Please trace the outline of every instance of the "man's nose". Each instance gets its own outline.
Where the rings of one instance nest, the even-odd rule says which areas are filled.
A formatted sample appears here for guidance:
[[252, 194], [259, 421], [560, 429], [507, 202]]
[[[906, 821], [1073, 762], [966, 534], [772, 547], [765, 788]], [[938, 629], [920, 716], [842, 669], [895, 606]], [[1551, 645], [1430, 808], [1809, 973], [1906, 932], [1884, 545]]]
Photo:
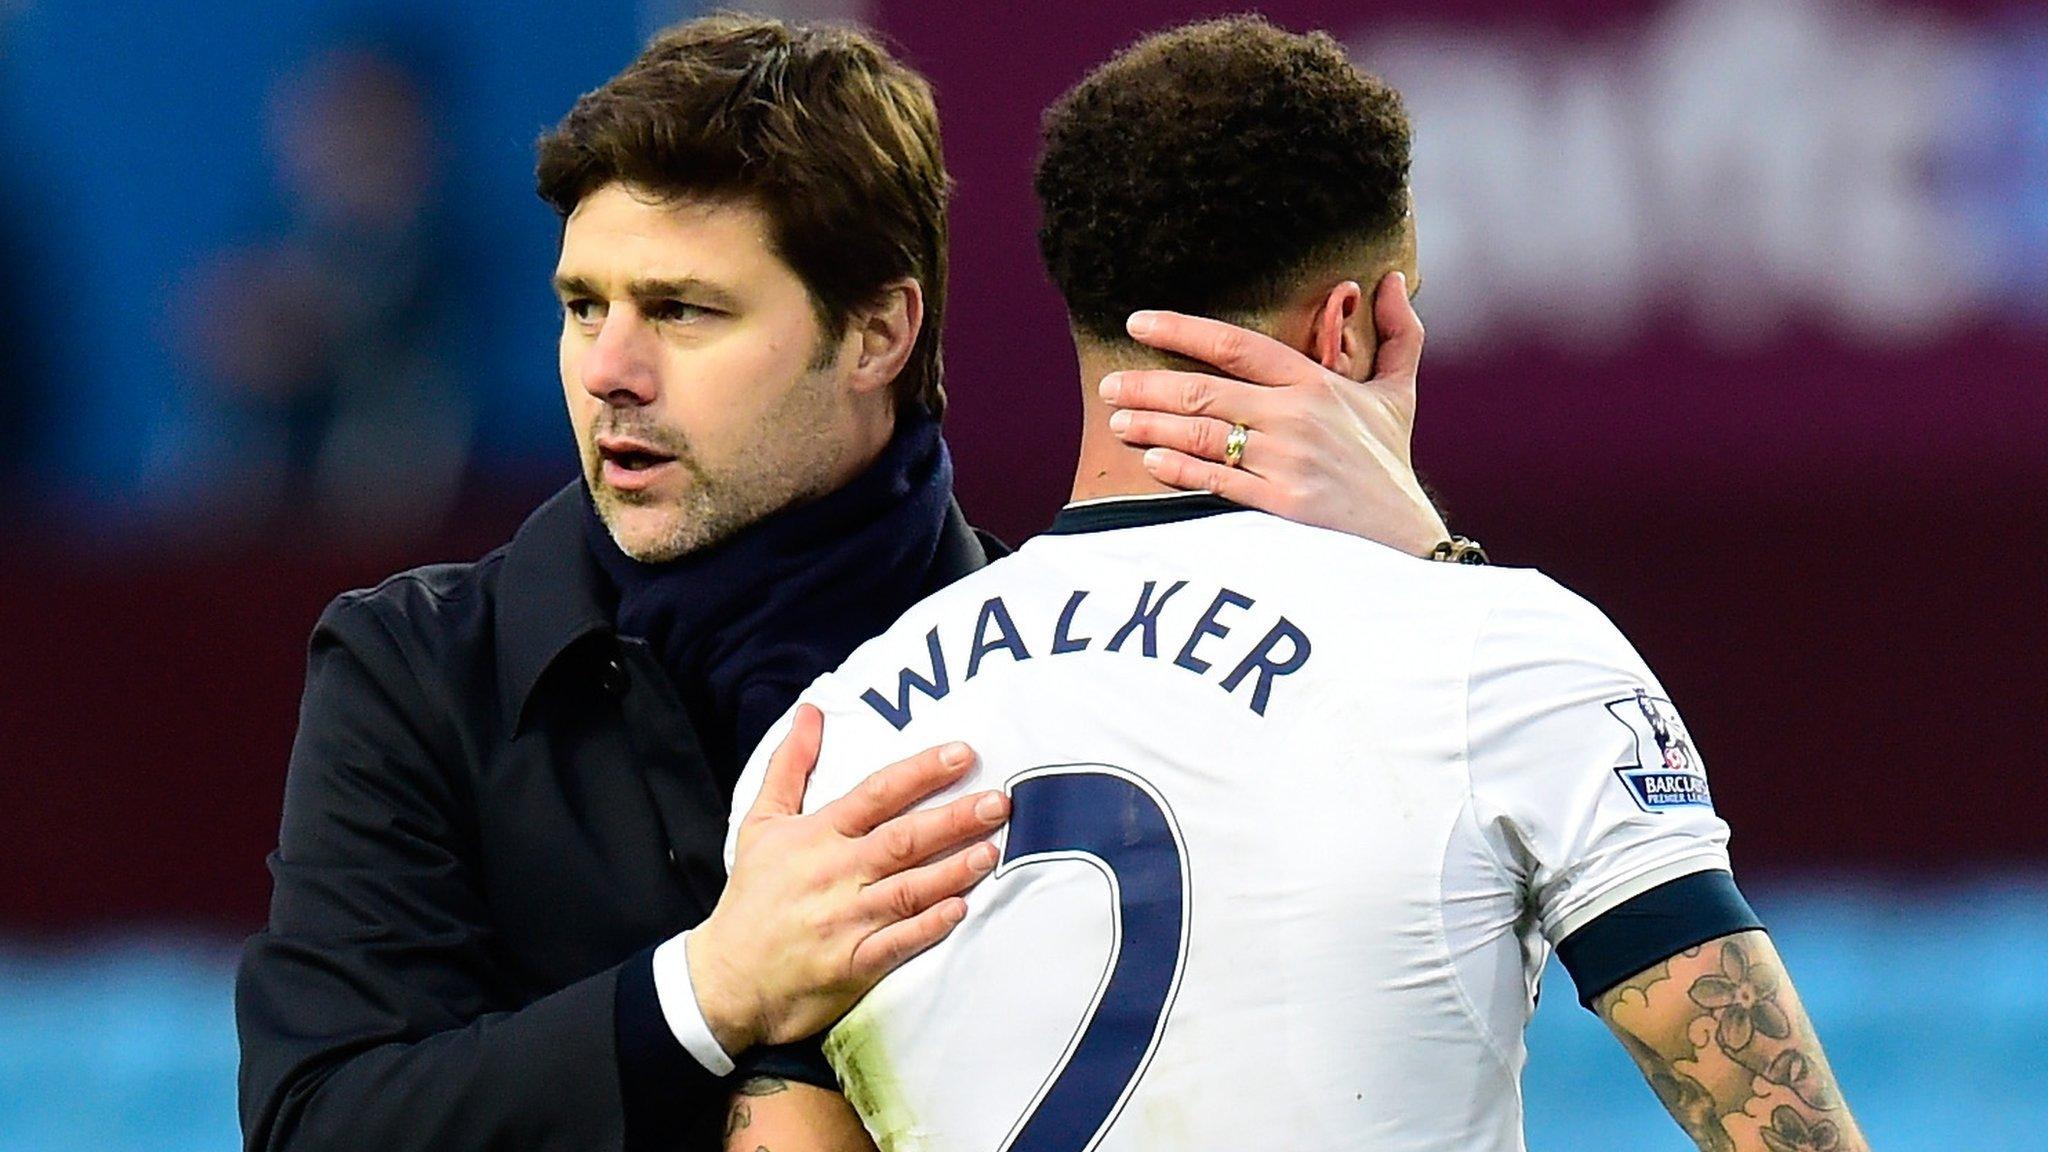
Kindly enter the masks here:
[[623, 406], [645, 405], [654, 402], [658, 393], [658, 382], [649, 326], [633, 308], [615, 306], [608, 310], [604, 323], [585, 352], [582, 363], [581, 383], [587, 392], [606, 403]]

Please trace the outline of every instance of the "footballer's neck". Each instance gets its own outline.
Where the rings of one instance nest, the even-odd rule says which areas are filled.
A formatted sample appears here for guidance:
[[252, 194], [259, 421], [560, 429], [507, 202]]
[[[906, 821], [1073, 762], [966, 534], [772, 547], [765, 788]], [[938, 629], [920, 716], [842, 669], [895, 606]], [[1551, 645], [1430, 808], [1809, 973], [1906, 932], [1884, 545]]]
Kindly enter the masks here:
[[1075, 502], [1119, 496], [1160, 494], [1177, 491], [1151, 477], [1143, 463], [1143, 447], [1129, 447], [1110, 429], [1109, 418], [1116, 409], [1101, 398], [1100, 385], [1104, 376], [1119, 370], [1186, 366], [1128, 341], [1107, 342], [1076, 331], [1075, 342], [1079, 364], [1082, 411], [1081, 443], [1070, 499]]

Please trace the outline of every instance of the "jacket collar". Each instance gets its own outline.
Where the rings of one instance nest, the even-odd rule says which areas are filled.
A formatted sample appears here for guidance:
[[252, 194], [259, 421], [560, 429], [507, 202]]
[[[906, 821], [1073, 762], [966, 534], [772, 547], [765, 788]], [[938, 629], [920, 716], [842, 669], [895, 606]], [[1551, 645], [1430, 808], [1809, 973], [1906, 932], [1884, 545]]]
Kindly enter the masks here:
[[[595, 635], [613, 637], [617, 595], [583, 539], [580, 477], [548, 499], [528, 517], [505, 550], [495, 608], [498, 679], [507, 728], [517, 732], [533, 693], [548, 670], [582, 640]], [[930, 594], [1007, 553], [1000, 540], [970, 528], [956, 502], [950, 501], [924, 594]]]
[[524, 522], [505, 551], [495, 609], [499, 684], [508, 727], [517, 731], [531, 695], [547, 670], [569, 649], [588, 636], [612, 633], [616, 597], [584, 541], [581, 507], [583, 481], [579, 477], [543, 503]]
[[971, 528], [957, 502], [949, 499], [945, 520], [926, 583], [920, 594], [928, 596], [1009, 553], [1010, 549], [993, 535]]

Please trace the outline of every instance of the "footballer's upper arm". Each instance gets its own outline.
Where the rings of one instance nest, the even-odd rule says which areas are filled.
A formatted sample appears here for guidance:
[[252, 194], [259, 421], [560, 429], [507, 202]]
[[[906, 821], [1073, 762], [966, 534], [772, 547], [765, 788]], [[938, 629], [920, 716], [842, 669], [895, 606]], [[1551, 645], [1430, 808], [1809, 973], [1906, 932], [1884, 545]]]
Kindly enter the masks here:
[[[1694, 874], [1729, 871], [1728, 828], [1713, 810], [1704, 764], [1673, 703], [1632, 646], [1596, 608], [1539, 577], [1524, 582], [1493, 608], [1475, 636], [1466, 695], [1466, 757], [1475, 814], [1501, 866], [1520, 882], [1546, 936], [1555, 943], [1573, 936], [1628, 902]], [[1616, 980], [1673, 951], [1753, 924], [1726, 923], [1686, 940], [1635, 941], [1631, 946], [1673, 944], [1612, 975]]]
[[724, 1147], [727, 1152], [876, 1152], [873, 1142], [845, 1097], [840, 1093], [804, 1083], [763, 1076], [745, 1079], [736, 1090], [728, 1111]]
[[1817, 1038], [1769, 937], [1760, 930], [1721, 937], [1674, 954], [1601, 993], [1592, 1005], [1632, 1057], [1666, 1109], [1701, 1149], [1716, 1152], [1858, 1152], [1868, 1147], [1847, 1108]]

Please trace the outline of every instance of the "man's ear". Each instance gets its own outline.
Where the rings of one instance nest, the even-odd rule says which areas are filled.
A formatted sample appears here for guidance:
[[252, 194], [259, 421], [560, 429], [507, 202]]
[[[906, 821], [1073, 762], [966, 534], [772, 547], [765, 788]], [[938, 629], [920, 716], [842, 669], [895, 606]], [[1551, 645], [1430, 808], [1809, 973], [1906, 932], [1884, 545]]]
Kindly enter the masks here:
[[852, 319], [853, 334], [857, 337], [856, 354], [850, 381], [855, 392], [864, 393], [890, 387], [902, 371], [918, 340], [924, 316], [921, 284], [916, 279], [906, 277], [886, 285], [872, 303], [856, 311]]
[[1333, 287], [1321, 303], [1314, 323], [1312, 353], [1323, 367], [1353, 380], [1365, 380], [1370, 374], [1377, 345], [1377, 332], [1361, 286], [1355, 281], [1346, 280]]

